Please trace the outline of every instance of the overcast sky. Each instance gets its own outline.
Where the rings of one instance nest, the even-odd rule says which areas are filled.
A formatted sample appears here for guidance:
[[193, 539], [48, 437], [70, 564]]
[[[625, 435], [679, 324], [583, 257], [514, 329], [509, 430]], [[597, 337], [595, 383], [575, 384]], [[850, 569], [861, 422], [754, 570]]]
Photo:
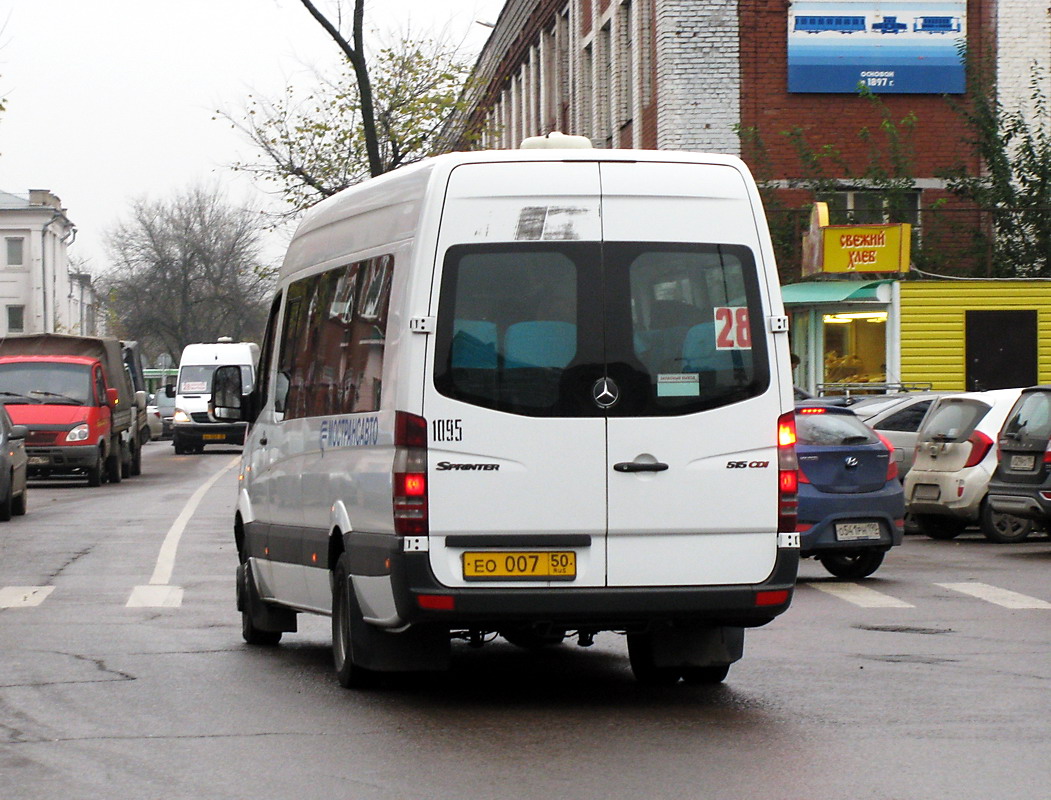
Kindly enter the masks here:
[[[163, 199], [199, 181], [217, 181], [228, 188], [232, 201], [262, 199], [246, 178], [234, 177], [226, 165], [252, 155], [241, 134], [213, 116], [216, 109], [239, 111], [250, 93], [276, 99], [287, 83], [309, 81], [312, 67], [324, 68], [338, 63], [337, 47], [297, 0], [0, 0], [0, 91], [7, 109], [0, 115], [0, 190], [24, 196], [30, 189], [49, 189], [60, 197], [79, 233], [71, 253], [97, 275], [108, 266], [103, 244], [105, 232], [126, 216], [133, 198]], [[473, 57], [490, 31], [473, 20], [496, 21], [503, 0], [366, 0], [366, 24], [388, 36], [409, 28], [413, 34], [444, 33], [463, 42]], [[277, 257], [283, 243], [269, 236], [267, 254]], [[335, 0], [317, 0], [320, 8], [331, 9]]]

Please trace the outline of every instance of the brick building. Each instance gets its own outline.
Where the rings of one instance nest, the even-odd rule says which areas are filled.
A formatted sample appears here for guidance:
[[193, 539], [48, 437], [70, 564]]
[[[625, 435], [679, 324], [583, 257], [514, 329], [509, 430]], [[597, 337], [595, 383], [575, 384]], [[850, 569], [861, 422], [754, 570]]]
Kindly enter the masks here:
[[[887, 199], [864, 181], [876, 164], [893, 175], [894, 147], [905, 161], [912, 184], [905, 198], [908, 219], [945, 253], [961, 246], [949, 232], [964, 224], [977, 225], [978, 217], [945, 193], [943, 172], [958, 165], [977, 172], [979, 162], [964, 144], [968, 134], [956, 106], [964, 99], [964, 66], [954, 46], [964, 44], [975, 61], [993, 65], [1001, 101], [1010, 109], [1022, 105], [1030, 94], [1030, 64], [1051, 65], [1051, 25], [1047, 0], [956, 0], [948, 2], [869, 0], [508, 0], [476, 65], [474, 92], [468, 113], [456, 120], [447, 133], [458, 146], [516, 148], [523, 138], [556, 130], [588, 136], [595, 146], [727, 152], [742, 155], [762, 182], [780, 189], [786, 209], [800, 209], [813, 199], [813, 191], [791, 192], [789, 187], [814, 186], [813, 171], [801, 159], [831, 145], [839, 155], [820, 169], [834, 214], [849, 214], [854, 222], [879, 222], [885, 215]], [[804, 56], [795, 55], [818, 41], [833, 48], [833, 63], [864, 37], [885, 51], [911, 40], [950, 51], [950, 79], [927, 80], [931, 67], [915, 68], [908, 82], [868, 78], [875, 101], [856, 92], [857, 76], [894, 73], [858, 71], [837, 87], [821, 85], [833, 68], [826, 64], [801, 82], [794, 77]], [[880, 129], [884, 118], [898, 126], [903, 141], [894, 146]], [[789, 213], [787, 240], [795, 243], [802, 216]], [[797, 278], [797, 264], [788, 263], [784, 278]], [[940, 222], [923, 211], [939, 207]], [[919, 64], [936, 60], [925, 52]]]
[[[947, 191], [944, 172], [958, 166], [976, 175], [982, 166], [966, 143], [970, 135], [959, 111], [969, 80], [960, 47], [995, 80], [997, 98], [1008, 111], [1023, 108], [1031, 96], [1031, 67], [1038, 64], [1045, 93], [1051, 84], [1051, 11], [1048, 0], [508, 0], [477, 62], [469, 109], [445, 131], [453, 147], [514, 148], [523, 138], [556, 130], [590, 137], [594, 146], [727, 152], [742, 156], [766, 189], [767, 209], [784, 284], [801, 278], [799, 241], [812, 200], [828, 201], [835, 223], [910, 222], [913, 226], [913, 258], [923, 267], [942, 274], [993, 275], [990, 262], [970, 237], [989, 219]], [[846, 307], [844, 297], [809, 297], [803, 292], [793, 311], [793, 347], [803, 356], [810, 386], [827, 381], [826, 356], [862, 353], [863, 333], [874, 341], [865, 379], [900, 380], [903, 367], [892, 299], [875, 296], [861, 300], [880, 309]], [[837, 326], [822, 324], [836, 309], [869, 317]], [[820, 161], [820, 183], [812, 159], [829, 147], [838, 155]], [[907, 178], [891, 191], [877, 178], [882, 170], [885, 178]], [[873, 98], [858, 93], [858, 80], [867, 84]], [[890, 65], [872, 67], [892, 54]]]

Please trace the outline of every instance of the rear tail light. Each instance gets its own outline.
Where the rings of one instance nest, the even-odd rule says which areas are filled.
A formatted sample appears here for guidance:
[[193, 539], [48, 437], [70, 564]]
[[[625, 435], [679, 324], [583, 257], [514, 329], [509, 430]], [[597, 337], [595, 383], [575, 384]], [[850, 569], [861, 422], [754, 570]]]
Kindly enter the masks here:
[[971, 451], [963, 467], [973, 467], [980, 463], [991, 449], [993, 442], [989, 436], [979, 431], [974, 431], [968, 439], [968, 441], [971, 445]]
[[778, 532], [795, 532], [797, 523], [799, 471], [795, 447], [797, 439], [794, 412], [787, 412], [779, 417], [777, 429], [778, 477]]
[[1051, 439], [1044, 451], [1043, 464], [1051, 464]]
[[882, 435], [877, 432], [875, 433], [888, 450], [888, 467], [886, 476], [886, 480], [889, 481], [898, 477], [898, 467], [897, 463], [894, 459], [894, 453], [895, 449], [893, 444]]
[[427, 421], [422, 417], [399, 411], [395, 415], [395, 447], [393, 477], [393, 512], [395, 533], [404, 536], [428, 536], [427, 451]]

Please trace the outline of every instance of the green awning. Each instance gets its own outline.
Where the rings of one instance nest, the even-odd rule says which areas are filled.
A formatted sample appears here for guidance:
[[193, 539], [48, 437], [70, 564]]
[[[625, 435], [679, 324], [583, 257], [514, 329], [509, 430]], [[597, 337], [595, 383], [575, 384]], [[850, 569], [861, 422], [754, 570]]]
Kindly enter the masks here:
[[879, 286], [893, 282], [887, 279], [872, 281], [815, 281], [792, 284], [781, 286], [784, 305], [807, 305], [845, 302], [850, 301], [880, 301]]

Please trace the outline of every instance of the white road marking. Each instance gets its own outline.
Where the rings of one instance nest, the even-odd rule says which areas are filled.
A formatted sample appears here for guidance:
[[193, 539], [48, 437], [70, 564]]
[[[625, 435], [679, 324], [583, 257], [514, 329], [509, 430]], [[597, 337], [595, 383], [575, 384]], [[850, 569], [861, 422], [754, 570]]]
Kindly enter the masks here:
[[38, 605], [52, 593], [54, 586], [13, 586], [0, 588], [0, 608], [32, 607]]
[[1046, 601], [980, 582], [964, 582], [962, 583], [937, 583], [940, 587], [965, 594], [1010, 609], [1051, 609], [1051, 603]]
[[806, 585], [844, 600], [858, 606], [868, 608], [913, 608], [913, 605], [899, 599], [874, 590], [856, 583], [844, 582], [810, 582]]
[[223, 474], [238, 464], [241, 458], [235, 457], [230, 463], [220, 469], [200, 487], [191, 496], [166, 534], [149, 585], [135, 586], [125, 607], [177, 607], [181, 605], [183, 591], [181, 587], [169, 585], [175, 562], [176, 553], [184, 530], [205, 495]]

